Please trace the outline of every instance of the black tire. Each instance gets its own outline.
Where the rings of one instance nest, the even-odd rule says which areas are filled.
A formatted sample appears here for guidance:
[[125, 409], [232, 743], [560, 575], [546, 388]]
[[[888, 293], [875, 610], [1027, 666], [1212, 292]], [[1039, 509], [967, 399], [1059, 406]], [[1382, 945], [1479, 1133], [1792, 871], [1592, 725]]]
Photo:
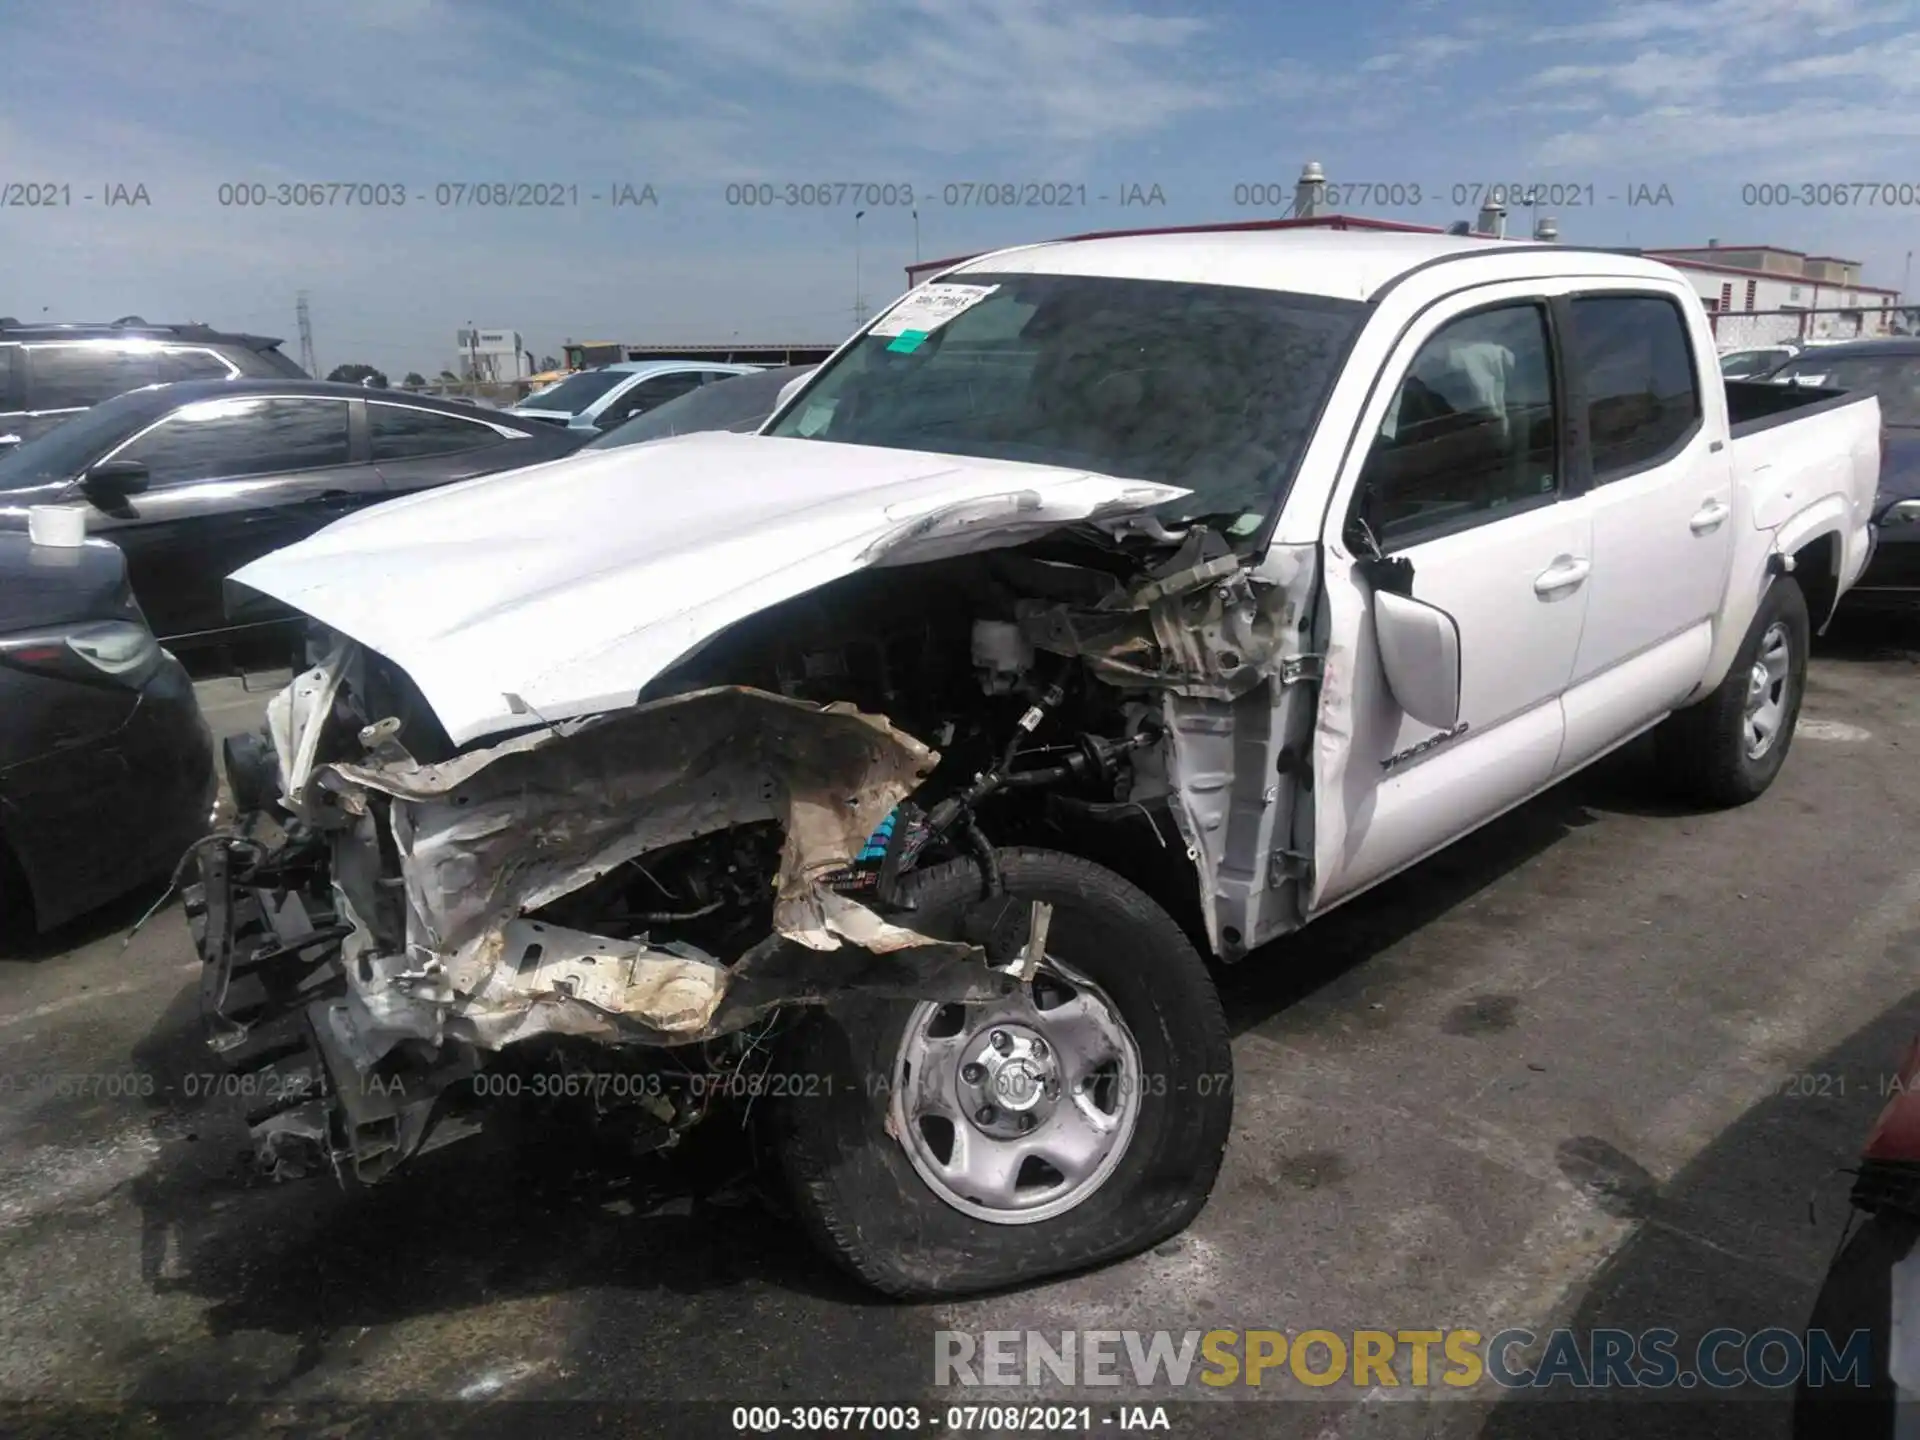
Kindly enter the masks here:
[[1888, 1372], [1891, 1332], [1891, 1269], [1913, 1249], [1920, 1223], [1887, 1214], [1867, 1218], [1842, 1250], [1830, 1270], [1807, 1321], [1807, 1332], [1824, 1331], [1836, 1347], [1843, 1347], [1854, 1332], [1866, 1329], [1874, 1339], [1866, 1386], [1809, 1385], [1804, 1375], [1796, 1388], [1793, 1433], [1797, 1440], [1823, 1440], [1827, 1437], [1893, 1437], [1896, 1393]]
[[1011, 955], [1026, 940], [1030, 900], [1054, 905], [1046, 951], [1093, 981], [1109, 997], [1137, 1044], [1143, 1080], [1132, 1138], [1108, 1178], [1070, 1210], [1034, 1223], [1006, 1224], [975, 1218], [946, 1203], [921, 1177], [888, 1127], [892, 1078], [913, 1002], [854, 998], [810, 1014], [790, 1035], [783, 1068], [810, 1081], [807, 1095], [785, 1099], [773, 1113], [774, 1140], [798, 1218], [821, 1249], [869, 1285], [898, 1297], [951, 1296], [1012, 1286], [1136, 1254], [1185, 1228], [1204, 1207], [1219, 1170], [1231, 1123], [1231, 1049], [1219, 997], [1203, 962], [1178, 924], [1142, 891], [1102, 866], [1058, 852], [1020, 848], [998, 852], [1008, 902], [981, 902], [981, 871], [971, 859], [945, 864], [911, 876], [906, 891], [917, 908], [900, 922], [939, 939], [968, 938], [987, 945], [990, 955]]
[[[1675, 794], [1708, 807], [1725, 808], [1746, 804], [1764, 793], [1777, 775], [1790, 748], [1803, 696], [1811, 632], [1806, 600], [1798, 584], [1783, 575], [1771, 584], [1725, 677], [1711, 694], [1669, 717], [1656, 731], [1656, 754], [1663, 781]], [[1757, 758], [1746, 753], [1745, 716], [1749, 678], [1767, 633], [1777, 624], [1785, 625], [1790, 647], [1784, 719], [1771, 744]]]

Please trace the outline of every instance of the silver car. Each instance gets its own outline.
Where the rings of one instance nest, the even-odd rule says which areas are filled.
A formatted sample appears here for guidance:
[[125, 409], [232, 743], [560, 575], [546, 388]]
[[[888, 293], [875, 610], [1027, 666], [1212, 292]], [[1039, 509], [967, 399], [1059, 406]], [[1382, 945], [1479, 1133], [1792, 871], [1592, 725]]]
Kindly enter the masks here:
[[601, 432], [715, 380], [752, 373], [760, 367], [689, 360], [663, 360], [619, 363], [577, 373], [544, 390], [531, 395], [507, 413], [578, 430]]

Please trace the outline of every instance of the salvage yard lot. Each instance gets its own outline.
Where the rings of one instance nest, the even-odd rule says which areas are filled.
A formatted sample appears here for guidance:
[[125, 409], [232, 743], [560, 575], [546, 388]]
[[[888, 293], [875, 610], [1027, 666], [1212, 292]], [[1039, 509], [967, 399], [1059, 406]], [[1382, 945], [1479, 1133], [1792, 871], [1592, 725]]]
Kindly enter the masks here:
[[[241, 1181], [244, 1100], [204, 1094], [213, 1067], [198, 1038], [196, 964], [174, 907], [122, 944], [153, 892], [0, 966], [0, 1290], [0, 1396], [62, 1403], [509, 1399], [750, 1403], [1002, 1402], [1023, 1392], [931, 1389], [935, 1330], [1427, 1328], [1803, 1326], [1845, 1214], [1845, 1175], [1882, 1100], [1878, 1085], [1920, 1023], [1920, 861], [1906, 841], [1920, 812], [1920, 711], [1912, 703], [1920, 628], [1850, 619], [1819, 650], [1809, 672], [1803, 731], [1777, 785], [1755, 805], [1724, 814], [1679, 813], [1659, 802], [1632, 749], [1224, 976], [1237, 1071], [1234, 1137], [1214, 1200], [1187, 1234], [1132, 1262], [1005, 1296], [940, 1305], [892, 1306], [846, 1281], [736, 1184], [724, 1149], [675, 1167], [627, 1163], [557, 1139], [482, 1139], [426, 1157], [382, 1190], [351, 1197], [326, 1180], [264, 1188]], [[1261, 1390], [1192, 1388], [1174, 1434], [1788, 1434], [1785, 1407], [1749, 1402], [1701, 1416], [1675, 1401], [1577, 1418], [1568, 1407], [1394, 1404], [1284, 1383]], [[217, 731], [249, 726], [269, 691], [203, 681], [203, 702]], [[159, 1411], [148, 1433], [245, 1434], [258, 1416]], [[443, 1434], [497, 1429], [500, 1414], [434, 1407]], [[543, 1410], [542, 1434], [590, 1427], [589, 1413]], [[1130, 1392], [1047, 1396], [1108, 1405]]]

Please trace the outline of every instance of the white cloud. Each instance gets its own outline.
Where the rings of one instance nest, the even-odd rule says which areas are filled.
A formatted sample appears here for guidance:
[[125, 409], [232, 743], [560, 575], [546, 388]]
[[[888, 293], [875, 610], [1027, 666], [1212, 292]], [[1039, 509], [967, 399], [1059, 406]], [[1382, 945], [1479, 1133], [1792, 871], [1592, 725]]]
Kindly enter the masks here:
[[1375, 53], [1360, 63], [1359, 70], [1368, 73], [1427, 73], [1455, 59], [1481, 51], [1484, 42], [1480, 38], [1455, 35], [1425, 35], [1412, 37], [1396, 48]]
[[1232, 104], [1232, 88], [1219, 84], [1226, 57], [1215, 55], [1212, 70], [1204, 69], [1210, 26], [1198, 17], [1152, 14], [1130, 8], [1121, 0], [1060, 0], [1042, 7], [1020, 0], [675, 0], [650, 7], [632, 22], [636, 33], [666, 38], [718, 76], [747, 87], [768, 81], [873, 109], [870, 124], [834, 137], [853, 150], [891, 141], [922, 152], [1016, 145], [1054, 150], [1102, 146], [1152, 134], [1187, 116]]

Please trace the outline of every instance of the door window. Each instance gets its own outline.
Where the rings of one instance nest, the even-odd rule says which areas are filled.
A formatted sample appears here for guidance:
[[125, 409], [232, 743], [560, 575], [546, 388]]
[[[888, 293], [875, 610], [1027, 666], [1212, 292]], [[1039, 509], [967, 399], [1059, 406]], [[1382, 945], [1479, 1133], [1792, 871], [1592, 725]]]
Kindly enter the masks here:
[[85, 408], [127, 391], [160, 382], [159, 351], [151, 345], [132, 347], [114, 342], [35, 346], [29, 348], [31, 372], [29, 409], [50, 410]]
[[652, 377], [637, 384], [613, 401], [594, 423], [603, 427], [649, 411], [658, 406], [700, 387], [708, 377], [705, 372], [690, 371], [673, 373]]
[[1584, 384], [1594, 484], [1604, 484], [1663, 462], [1681, 448], [1701, 426], [1702, 407], [1685, 322], [1678, 306], [1666, 297], [1638, 295], [1576, 297], [1571, 306], [1573, 320], [1570, 353]]
[[164, 352], [161, 364], [161, 379], [168, 383], [202, 379], [230, 379], [236, 373], [235, 369], [213, 351], [197, 349], [171, 349]]
[[111, 458], [141, 462], [148, 467], [150, 488], [157, 489], [196, 481], [341, 466], [349, 464], [348, 407], [344, 400], [286, 397], [205, 401], [184, 407], [116, 452]]
[[1530, 302], [1477, 311], [1448, 323], [1421, 346], [1392, 400], [1364, 464], [1357, 512], [1384, 552], [1492, 520], [1555, 499], [1559, 490], [1558, 433], [1551, 346], [1544, 308]]
[[504, 437], [490, 426], [458, 416], [435, 411], [375, 402], [367, 405], [373, 460], [377, 462], [451, 454], [503, 443]]

